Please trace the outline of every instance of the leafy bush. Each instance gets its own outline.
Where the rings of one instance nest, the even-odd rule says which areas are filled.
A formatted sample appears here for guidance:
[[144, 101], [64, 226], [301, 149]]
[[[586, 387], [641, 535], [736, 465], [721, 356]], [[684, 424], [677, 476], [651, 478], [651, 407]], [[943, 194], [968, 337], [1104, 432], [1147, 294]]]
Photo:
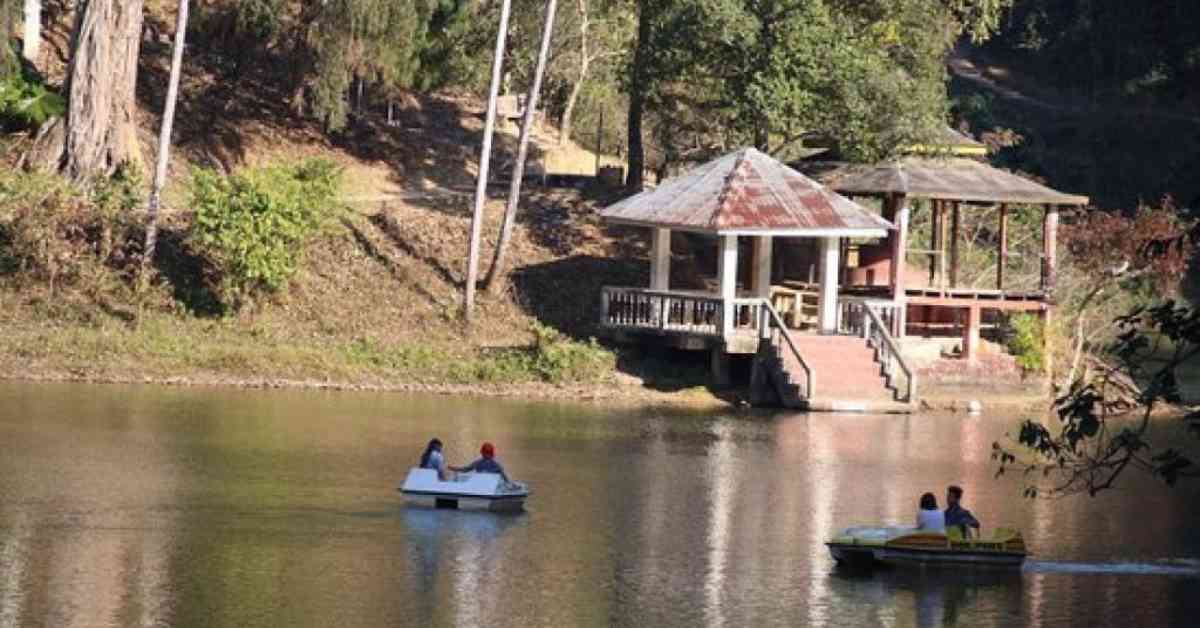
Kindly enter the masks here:
[[296, 166], [267, 166], [225, 176], [211, 170], [202, 169], [194, 172], [191, 183], [191, 200], [196, 213], [188, 242], [218, 271], [218, 291], [226, 306], [238, 307], [258, 293], [280, 291], [294, 274], [303, 255], [304, 246], [336, 208], [336, 197], [341, 175], [340, 168], [328, 160], [307, 160]]
[[1008, 349], [1016, 358], [1017, 364], [1026, 372], [1039, 372], [1045, 369], [1045, 359], [1044, 327], [1040, 318], [1033, 314], [1023, 313], [1011, 317], [1009, 321], [1011, 331], [1006, 344]]
[[62, 116], [66, 108], [66, 103], [62, 96], [51, 90], [38, 78], [28, 73], [16, 72], [0, 79], [0, 129], [6, 132], [12, 132], [35, 129], [52, 117]]
[[554, 383], [571, 382], [586, 382], [599, 380], [615, 369], [615, 354], [602, 347], [593, 337], [585, 343], [570, 340], [552, 328], [535, 322], [533, 331], [535, 335], [533, 369], [543, 380]]

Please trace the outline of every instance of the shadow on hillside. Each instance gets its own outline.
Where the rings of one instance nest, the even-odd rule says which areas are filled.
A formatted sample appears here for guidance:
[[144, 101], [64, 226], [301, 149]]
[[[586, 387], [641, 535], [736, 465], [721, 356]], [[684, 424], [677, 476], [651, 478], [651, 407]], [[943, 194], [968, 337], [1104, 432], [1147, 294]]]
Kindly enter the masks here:
[[[515, 297], [525, 310], [540, 322], [576, 340], [585, 341], [597, 336], [601, 288], [605, 286], [645, 285], [648, 280], [648, 264], [640, 259], [625, 257], [617, 259], [585, 255], [577, 255], [564, 259], [515, 269], [511, 276]], [[641, 380], [646, 388], [671, 393], [702, 386], [722, 399], [733, 400], [737, 395], [736, 391], [712, 389], [708, 371], [708, 352], [681, 351], [645, 345], [618, 346], [617, 370], [624, 374]]]
[[516, 301], [542, 324], [549, 326], [576, 340], [584, 340], [597, 335], [601, 288], [606, 285], [618, 286], [643, 285], [648, 281], [648, 264], [640, 260], [606, 258], [589, 255], [578, 255], [554, 261], [515, 268], [510, 275]]
[[188, 250], [185, 242], [186, 234], [181, 230], [164, 227], [160, 227], [154, 265], [160, 275], [171, 288], [175, 300], [183, 305], [197, 317], [218, 317], [224, 314], [225, 309], [219, 298], [212, 288], [211, 278], [213, 271], [207, 261]]

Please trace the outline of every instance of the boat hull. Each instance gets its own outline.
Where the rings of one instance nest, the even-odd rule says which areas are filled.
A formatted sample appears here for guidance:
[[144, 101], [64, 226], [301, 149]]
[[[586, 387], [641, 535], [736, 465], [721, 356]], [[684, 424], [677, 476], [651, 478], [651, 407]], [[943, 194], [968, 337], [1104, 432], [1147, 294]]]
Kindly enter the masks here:
[[849, 544], [827, 543], [833, 558], [838, 562], [853, 566], [869, 567], [875, 565], [893, 565], [891, 566], [936, 564], [949, 565], [969, 565], [1008, 568], [1020, 568], [1026, 557], [1025, 553], [1009, 552], [975, 552], [951, 549], [940, 550], [887, 547], [874, 547]]
[[444, 493], [440, 494], [400, 491], [406, 502], [412, 505], [442, 509], [478, 510], [496, 512], [516, 512], [524, 509], [525, 496], [513, 497], [483, 497]]
[[413, 468], [409, 473], [403, 485], [397, 489], [410, 503], [437, 508], [483, 510], [500, 512], [522, 510], [530, 491], [522, 484], [504, 482], [499, 475], [487, 473], [463, 473], [446, 480], [441, 479], [435, 470]]

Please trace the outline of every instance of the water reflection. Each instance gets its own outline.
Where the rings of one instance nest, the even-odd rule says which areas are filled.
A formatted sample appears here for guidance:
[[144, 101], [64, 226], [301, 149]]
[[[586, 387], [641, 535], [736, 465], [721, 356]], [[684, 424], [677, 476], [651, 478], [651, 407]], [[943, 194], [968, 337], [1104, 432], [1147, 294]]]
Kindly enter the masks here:
[[[599, 408], [384, 396], [241, 393], [76, 387], [0, 386], [0, 553], [0, 627], [13, 626], [468, 626], [875, 625], [888, 626], [1185, 625], [1200, 609], [1187, 559], [1200, 557], [1200, 491], [1187, 487], [1170, 491], [1147, 481], [1112, 499], [1028, 502], [1010, 479], [996, 480], [985, 452], [1011, 422], [950, 417], [790, 416], [709, 417], [611, 413]], [[988, 525], [1023, 527], [1038, 560], [1024, 573], [900, 569], [866, 576], [836, 571], [823, 543], [838, 527], [858, 523], [910, 521], [920, 492], [941, 493], [949, 482], [966, 487], [968, 504]], [[486, 439], [499, 442], [506, 466], [535, 488], [527, 513], [516, 516], [403, 507], [393, 488], [433, 430], [459, 455]], [[1174, 570], [1088, 569], [1089, 564], [1151, 565], [1173, 558]]]
[[1017, 625], [1021, 601], [1023, 582], [1019, 571], [932, 568], [881, 570], [867, 572], [837, 568], [830, 577], [839, 584], [837, 596], [845, 603], [862, 603], [866, 601], [881, 611], [877, 619], [885, 624], [896, 623], [922, 628], [964, 625], [980, 626], [997, 625]]

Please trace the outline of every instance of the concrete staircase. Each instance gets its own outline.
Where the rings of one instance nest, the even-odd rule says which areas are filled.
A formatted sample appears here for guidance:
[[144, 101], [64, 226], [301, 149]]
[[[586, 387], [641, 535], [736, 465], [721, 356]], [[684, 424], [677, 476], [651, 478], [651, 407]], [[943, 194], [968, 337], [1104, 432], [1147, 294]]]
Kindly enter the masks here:
[[778, 344], [764, 342], [759, 352], [757, 367], [761, 377], [769, 381], [778, 401], [790, 408], [826, 411], [856, 411], [885, 412], [906, 411], [908, 406], [897, 401], [897, 392], [888, 386], [874, 352], [862, 338], [853, 336], [825, 336], [795, 333], [791, 335], [796, 347], [814, 373], [815, 394], [806, 399], [803, 387], [805, 372], [792, 352], [786, 347], [781, 349]]

